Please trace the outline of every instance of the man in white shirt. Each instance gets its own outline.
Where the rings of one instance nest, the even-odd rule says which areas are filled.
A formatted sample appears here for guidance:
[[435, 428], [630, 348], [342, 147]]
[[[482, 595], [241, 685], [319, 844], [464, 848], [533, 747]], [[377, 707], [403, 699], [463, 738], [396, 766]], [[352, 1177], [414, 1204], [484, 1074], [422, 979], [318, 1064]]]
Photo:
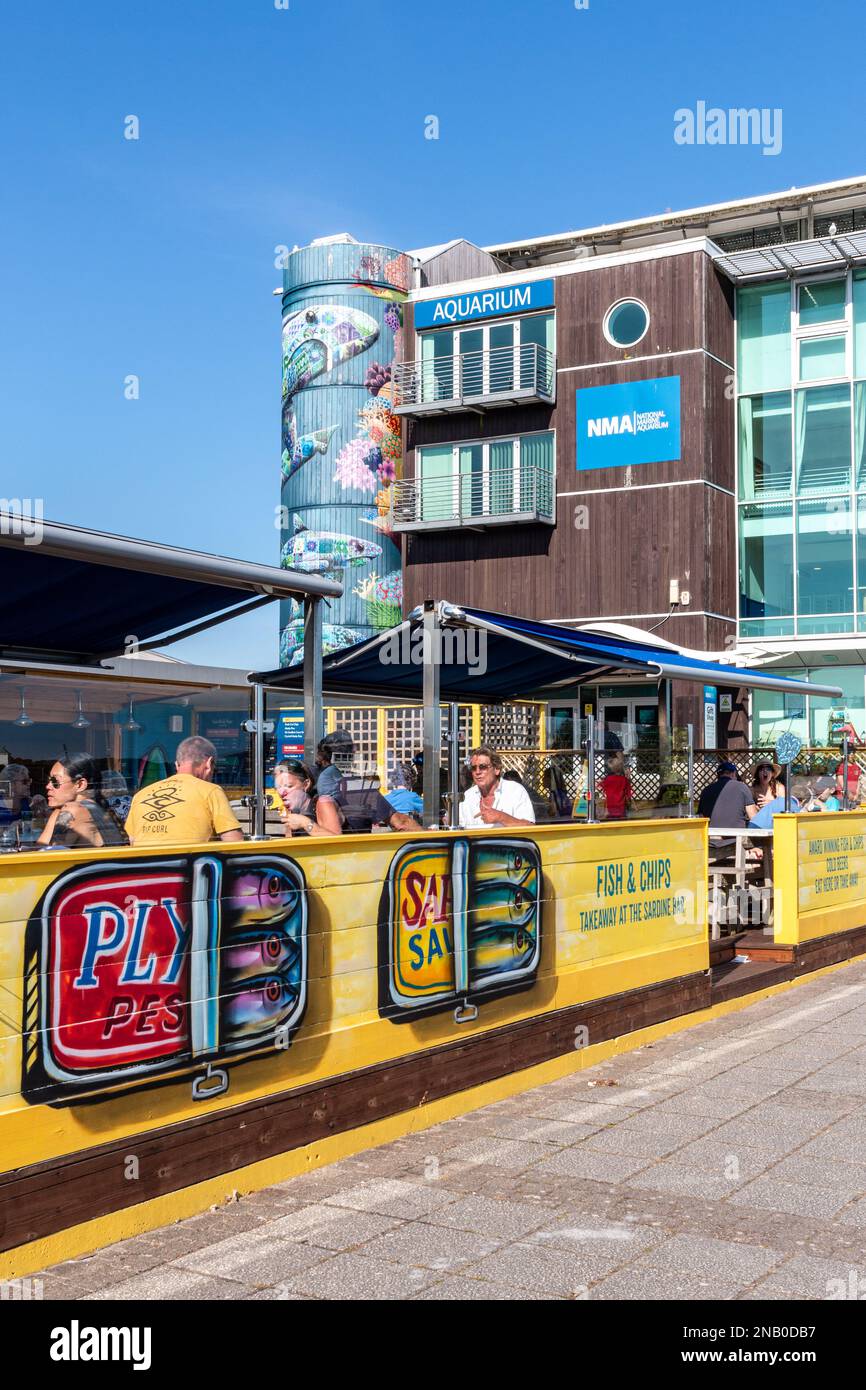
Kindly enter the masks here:
[[509, 826], [527, 826], [535, 823], [534, 809], [526, 789], [518, 782], [502, 779], [502, 766], [500, 756], [489, 746], [481, 745], [470, 753], [470, 767], [473, 783], [459, 803], [459, 826], [465, 829], [492, 825]]

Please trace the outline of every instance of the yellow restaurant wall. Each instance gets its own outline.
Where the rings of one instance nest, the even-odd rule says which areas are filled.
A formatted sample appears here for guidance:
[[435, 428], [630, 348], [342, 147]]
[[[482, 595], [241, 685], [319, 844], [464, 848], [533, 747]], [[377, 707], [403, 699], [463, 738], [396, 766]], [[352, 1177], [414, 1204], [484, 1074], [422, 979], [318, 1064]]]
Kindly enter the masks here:
[[866, 814], [854, 812], [779, 814], [773, 817], [775, 905], [774, 940], [793, 945], [866, 925]]
[[[25, 926], [43, 894], [59, 874], [83, 864], [154, 859], [135, 849], [20, 855], [3, 860], [0, 882], [0, 1169], [5, 1171], [210, 1113], [564, 1007], [708, 969], [705, 821], [662, 820], [612, 826], [558, 826], [495, 832], [494, 840], [529, 839], [540, 853], [542, 892], [541, 952], [534, 984], [521, 992], [479, 1002], [476, 1021], [456, 1024], [451, 1006], [431, 1016], [398, 1023], [379, 1015], [379, 972], [390, 967], [379, 959], [379, 903], [391, 863], [403, 846], [490, 837], [486, 832], [353, 836], [332, 840], [275, 840], [262, 844], [177, 847], [171, 854], [215, 854], [226, 859], [260, 854], [286, 856], [302, 867], [308, 890], [308, 994], [305, 1015], [290, 1046], [243, 1060], [217, 1061], [230, 1075], [228, 1092], [202, 1101], [192, 1100], [191, 1079], [203, 1073], [203, 1062], [188, 1064], [168, 1080], [141, 1079], [83, 1102], [31, 1103], [22, 1094]], [[601, 908], [616, 916], [601, 927], [580, 916]], [[661, 876], [661, 886], [641, 891], [641, 873]], [[636, 920], [652, 903], [661, 904], [652, 920]], [[599, 873], [610, 892], [598, 894]]]

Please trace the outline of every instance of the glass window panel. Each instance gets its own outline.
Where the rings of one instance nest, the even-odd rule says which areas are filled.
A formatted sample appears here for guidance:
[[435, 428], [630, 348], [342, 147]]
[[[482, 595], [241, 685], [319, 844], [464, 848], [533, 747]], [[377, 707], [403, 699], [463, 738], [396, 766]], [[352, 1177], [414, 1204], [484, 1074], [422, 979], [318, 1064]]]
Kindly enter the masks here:
[[853, 632], [855, 626], [853, 613], [845, 615], [818, 616], [810, 615], [798, 615], [797, 622], [797, 631], [799, 635], [805, 636], [810, 635], [839, 634]]
[[509, 392], [514, 389], [515, 369], [515, 352], [514, 348], [517, 328], [515, 323], [490, 326], [489, 335], [488, 391], [492, 393], [501, 392]]
[[449, 330], [423, 334], [421, 340], [422, 368], [421, 399], [425, 402], [454, 399], [455, 393], [454, 358], [454, 333]]
[[748, 505], [740, 508], [740, 613], [742, 618], [773, 618], [786, 617], [794, 613], [793, 562], [793, 513], [791, 504]]
[[851, 425], [850, 386], [809, 388], [796, 393], [795, 418], [795, 448], [797, 463], [797, 492], [823, 492], [849, 487], [851, 479]]
[[809, 696], [810, 716], [810, 741], [821, 746], [839, 747], [843, 733], [847, 731], [850, 739], [852, 732], [862, 741], [866, 727], [866, 705], [864, 701], [864, 667], [838, 667], [811, 669], [808, 674], [810, 680], [816, 683], [840, 686], [843, 693], [841, 697], [831, 698]]
[[[853, 560], [851, 504], [849, 497], [839, 497], [797, 503], [797, 522], [798, 614], [817, 619], [823, 615], [853, 614]], [[845, 626], [827, 627], [819, 623], [798, 623], [798, 630], [820, 631], [827, 630], [845, 630]]]
[[555, 479], [554, 454], [554, 437], [552, 432], [520, 436], [520, 509], [524, 511], [535, 510], [544, 516], [552, 517]]
[[454, 483], [453, 449], [451, 445], [420, 449], [418, 453], [418, 471], [420, 486], [418, 496], [419, 520], [442, 520], [456, 515], [456, 501]]
[[803, 284], [798, 287], [799, 315], [800, 326], [805, 326], [844, 319], [845, 311], [846, 281], [842, 279]]
[[866, 630], [866, 497], [859, 496], [856, 500], [857, 510], [857, 528], [856, 537], [858, 601], [857, 605], [858, 619], [858, 627], [862, 630]]
[[487, 511], [487, 502], [484, 473], [484, 446], [479, 444], [461, 446], [459, 452], [460, 483], [461, 489], [461, 511], [464, 516], [481, 515]]
[[741, 497], [746, 500], [790, 494], [792, 487], [791, 393], [782, 393], [742, 398], [739, 403], [740, 426], [739, 443], [740, 481]]
[[794, 634], [794, 617], [789, 618], [759, 619], [741, 620], [739, 627], [740, 635], [744, 637], [761, 638], [775, 636], [786, 636]]
[[484, 337], [482, 329], [461, 330], [458, 336], [458, 348], [460, 355], [460, 370], [461, 392], [463, 396], [478, 396], [484, 393], [483, 371], [484, 363], [483, 353]]
[[789, 387], [791, 379], [790, 340], [791, 294], [788, 283], [751, 286], [737, 292], [738, 369], [739, 390], [747, 394]]
[[[781, 734], [789, 732], [807, 743], [807, 701], [805, 696], [788, 692], [761, 690], [752, 691], [752, 740], [756, 747], [774, 747]], [[789, 671], [773, 668], [778, 675], [803, 679], [804, 674], [801, 669]]]
[[[551, 394], [553, 381], [554, 325], [554, 314], [533, 315], [520, 320], [521, 368], [521, 386], [526, 389], [536, 384], [547, 394]], [[539, 350], [536, 354], [531, 345], [536, 345]]]
[[858, 377], [866, 377], [866, 272], [861, 271], [854, 274], [852, 284], [853, 317], [854, 327], [854, 374]]
[[509, 514], [514, 510], [516, 441], [512, 440], [502, 441], [492, 441], [489, 447], [489, 480], [490, 510], [493, 515]]
[[854, 455], [856, 474], [856, 485], [858, 489], [866, 489], [866, 383], [861, 382], [854, 385]]
[[827, 379], [844, 376], [846, 371], [845, 337], [802, 339], [799, 345], [800, 355], [800, 380], [805, 381]]

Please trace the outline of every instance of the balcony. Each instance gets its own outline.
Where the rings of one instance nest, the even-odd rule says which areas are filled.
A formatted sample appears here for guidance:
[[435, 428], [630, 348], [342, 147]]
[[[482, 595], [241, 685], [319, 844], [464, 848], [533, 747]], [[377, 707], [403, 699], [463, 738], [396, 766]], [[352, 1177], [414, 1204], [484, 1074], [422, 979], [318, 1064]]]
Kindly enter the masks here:
[[440, 477], [399, 481], [392, 484], [391, 513], [391, 529], [400, 532], [464, 529], [485, 529], [495, 525], [537, 522], [555, 525], [555, 481], [552, 468], [524, 465], [520, 467]]
[[393, 372], [393, 406], [395, 413], [410, 415], [444, 414], [453, 411], [471, 409], [483, 410], [523, 403], [554, 403], [556, 387], [556, 355], [539, 344], [525, 343], [441, 357], [421, 362], [395, 364]]

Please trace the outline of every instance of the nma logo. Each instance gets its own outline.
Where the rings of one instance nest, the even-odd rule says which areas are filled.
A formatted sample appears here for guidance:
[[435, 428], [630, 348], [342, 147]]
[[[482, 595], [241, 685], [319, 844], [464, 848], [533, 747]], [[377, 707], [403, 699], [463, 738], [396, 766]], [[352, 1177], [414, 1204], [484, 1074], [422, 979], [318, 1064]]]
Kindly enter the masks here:
[[680, 458], [680, 377], [669, 377], [610, 386], [578, 389], [576, 393], [577, 449], [576, 465], [579, 470], [674, 460]]

